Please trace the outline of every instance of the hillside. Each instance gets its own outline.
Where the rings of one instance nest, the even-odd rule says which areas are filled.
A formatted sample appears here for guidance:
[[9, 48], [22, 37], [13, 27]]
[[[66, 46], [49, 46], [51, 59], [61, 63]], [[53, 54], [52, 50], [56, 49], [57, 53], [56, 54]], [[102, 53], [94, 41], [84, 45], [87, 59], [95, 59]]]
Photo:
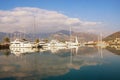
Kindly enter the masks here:
[[117, 32], [116, 32], [108, 36], [103, 39], [105, 41], [114, 40], [116, 38], [120, 38], [120, 31], [119, 31]]

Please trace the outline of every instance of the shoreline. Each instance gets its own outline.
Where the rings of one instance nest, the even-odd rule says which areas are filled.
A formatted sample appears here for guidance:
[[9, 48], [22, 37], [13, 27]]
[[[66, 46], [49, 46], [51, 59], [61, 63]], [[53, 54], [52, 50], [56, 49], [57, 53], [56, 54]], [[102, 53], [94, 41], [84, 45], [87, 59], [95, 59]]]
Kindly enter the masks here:
[[0, 49], [9, 49], [9, 46], [11, 45], [7, 44], [0, 44]]

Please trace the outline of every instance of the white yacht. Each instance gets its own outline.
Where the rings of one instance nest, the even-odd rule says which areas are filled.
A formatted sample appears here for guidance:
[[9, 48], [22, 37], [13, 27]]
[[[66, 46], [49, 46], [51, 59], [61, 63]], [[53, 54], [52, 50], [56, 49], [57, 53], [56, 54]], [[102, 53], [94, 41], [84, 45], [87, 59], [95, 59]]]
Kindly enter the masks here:
[[43, 47], [47, 47], [49, 44], [43, 41], [41, 41], [40, 40], [39, 45]]
[[66, 47], [66, 44], [62, 42], [60, 42], [57, 40], [52, 40], [48, 43], [46, 43], [42, 46], [45, 47]]
[[31, 41], [23, 40], [25, 39], [19, 40], [21, 39], [16, 39], [10, 43], [10, 48], [31, 48], [35, 46], [35, 44], [30, 42]]
[[79, 46], [79, 44], [76, 36], [75, 42], [69, 41], [71, 42], [67, 42], [65, 43], [69, 46], [67, 47], [72, 46]]
[[52, 40], [50, 43], [51, 46], [62, 47], [66, 46], [66, 44], [62, 42], [60, 42], [56, 40]]

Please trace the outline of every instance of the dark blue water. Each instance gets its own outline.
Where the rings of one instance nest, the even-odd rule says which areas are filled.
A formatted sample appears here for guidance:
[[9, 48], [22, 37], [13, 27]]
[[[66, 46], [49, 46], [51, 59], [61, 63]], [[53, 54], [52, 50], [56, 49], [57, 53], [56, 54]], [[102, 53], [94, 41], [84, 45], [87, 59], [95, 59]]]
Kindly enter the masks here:
[[20, 55], [19, 52], [15, 53], [9, 51], [11, 50], [4, 50], [0, 51], [0, 80], [120, 80], [120, 58], [119, 53], [120, 55], [120, 50], [110, 49], [112, 48], [102, 49], [87, 47], [81, 47], [76, 50], [76, 48], [72, 49], [59, 49], [51, 51], [49, 50], [39, 50], [35, 52], [21, 53]]

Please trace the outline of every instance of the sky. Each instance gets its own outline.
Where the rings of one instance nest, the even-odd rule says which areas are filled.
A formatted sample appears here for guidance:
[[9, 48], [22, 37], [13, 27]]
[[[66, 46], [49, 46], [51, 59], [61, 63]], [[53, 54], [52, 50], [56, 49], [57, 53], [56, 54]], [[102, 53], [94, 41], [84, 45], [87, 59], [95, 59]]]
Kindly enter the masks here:
[[119, 31], [120, 31], [120, 7], [119, 2], [120, 4], [120, 0], [0, 0], [0, 28], [1, 26], [0, 32], [7, 32], [22, 31], [30, 33], [31, 32], [41, 32], [45, 33], [48, 32], [52, 32], [62, 30], [69, 30], [69, 29], [71, 26], [72, 30], [82, 32], [101, 33], [107, 35], [114, 32]]

